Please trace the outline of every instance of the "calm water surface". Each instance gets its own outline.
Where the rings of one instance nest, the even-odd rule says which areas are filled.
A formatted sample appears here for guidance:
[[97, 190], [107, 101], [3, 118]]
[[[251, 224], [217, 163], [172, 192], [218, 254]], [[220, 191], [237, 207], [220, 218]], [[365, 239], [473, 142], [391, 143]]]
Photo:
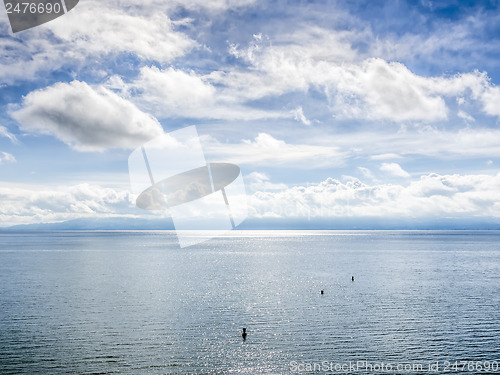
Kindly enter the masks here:
[[[445, 361], [500, 362], [500, 232], [423, 232], [237, 231], [194, 247], [179, 249], [174, 232], [150, 232], [0, 233], [0, 374], [200, 374], [381, 373], [367, 368], [342, 372], [318, 366], [361, 361], [371, 364], [424, 364], [423, 370], [393, 371], [388, 373], [429, 373], [427, 365], [438, 361], [439, 373], [443, 373]], [[241, 328], [247, 327], [248, 338], [242, 341]], [[476, 373], [480, 371], [455, 371], [450, 367], [450, 373]], [[491, 366], [488, 373], [500, 373]]]

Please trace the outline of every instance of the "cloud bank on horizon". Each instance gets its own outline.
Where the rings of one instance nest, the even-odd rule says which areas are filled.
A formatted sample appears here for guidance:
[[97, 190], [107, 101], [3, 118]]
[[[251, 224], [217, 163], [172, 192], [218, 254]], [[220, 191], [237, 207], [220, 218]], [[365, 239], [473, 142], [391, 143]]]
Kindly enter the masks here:
[[83, 217], [150, 217], [134, 206], [134, 196], [128, 192], [127, 158], [129, 151], [163, 132], [197, 124], [208, 160], [232, 162], [242, 166], [249, 190], [252, 218], [296, 219], [357, 217], [388, 218], [500, 218], [500, 70], [497, 63], [500, 52], [500, 13], [496, 2], [480, 1], [464, 4], [439, 1], [403, 1], [392, 4], [377, 1], [341, 2], [290, 1], [273, 4], [259, 0], [94, 1], [84, 0], [72, 12], [47, 24], [12, 35], [5, 12], [0, 17], [0, 177], [0, 226], [59, 221]]

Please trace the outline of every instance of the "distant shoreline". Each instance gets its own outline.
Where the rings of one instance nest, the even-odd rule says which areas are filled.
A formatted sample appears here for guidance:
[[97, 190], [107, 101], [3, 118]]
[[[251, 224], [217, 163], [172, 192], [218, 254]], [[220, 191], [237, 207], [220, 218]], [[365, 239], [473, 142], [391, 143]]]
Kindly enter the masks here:
[[[500, 218], [482, 217], [484, 218], [449, 218], [427, 219], [391, 218], [362, 218], [308, 219], [248, 219], [239, 226], [237, 230], [350, 230], [354, 231], [367, 230], [485, 230], [500, 230]], [[97, 230], [106, 231], [119, 230], [123, 231], [176, 230], [170, 218], [152, 219], [118, 217], [98, 219], [84, 218], [52, 223], [41, 223], [14, 225], [0, 228], [0, 232], [11, 231], [19, 232], [34, 231], [76, 231]]]

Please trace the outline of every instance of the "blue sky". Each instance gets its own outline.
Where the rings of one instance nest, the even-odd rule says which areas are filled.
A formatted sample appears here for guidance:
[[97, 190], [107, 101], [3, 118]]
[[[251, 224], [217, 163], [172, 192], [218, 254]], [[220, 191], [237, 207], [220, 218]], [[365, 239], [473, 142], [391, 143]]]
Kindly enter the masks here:
[[110, 0], [105, 2], [83, 0], [66, 16], [29, 30], [12, 35], [5, 10], [0, 13], [0, 166], [0, 225], [53, 222], [79, 218], [154, 217], [134, 206], [135, 196], [130, 192], [127, 159], [132, 150], [161, 133], [197, 124], [208, 161], [231, 161], [241, 166], [246, 185], [251, 219], [334, 220], [345, 218], [377, 221], [454, 219], [495, 220], [500, 217], [500, 67], [500, 14], [497, 1], [408, 1], [380, 2], [220, 0], [150, 1]]

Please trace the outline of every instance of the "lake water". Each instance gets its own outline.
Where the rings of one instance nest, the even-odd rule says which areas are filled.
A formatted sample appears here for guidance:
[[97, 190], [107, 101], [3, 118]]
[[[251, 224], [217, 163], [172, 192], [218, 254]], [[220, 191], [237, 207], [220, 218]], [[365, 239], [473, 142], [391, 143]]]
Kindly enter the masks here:
[[[179, 249], [174, 232], [150, 232], [0, 233], [0, 374], [231, 374], [349, 373], [354, 374], [392, 373], [500, 373], [500, 232], [384, 231], [362, 232], [314, 231], [237, 231], [190, 248]], [[243, 327], [249, 332], [245, 341], [240, 334]]]

